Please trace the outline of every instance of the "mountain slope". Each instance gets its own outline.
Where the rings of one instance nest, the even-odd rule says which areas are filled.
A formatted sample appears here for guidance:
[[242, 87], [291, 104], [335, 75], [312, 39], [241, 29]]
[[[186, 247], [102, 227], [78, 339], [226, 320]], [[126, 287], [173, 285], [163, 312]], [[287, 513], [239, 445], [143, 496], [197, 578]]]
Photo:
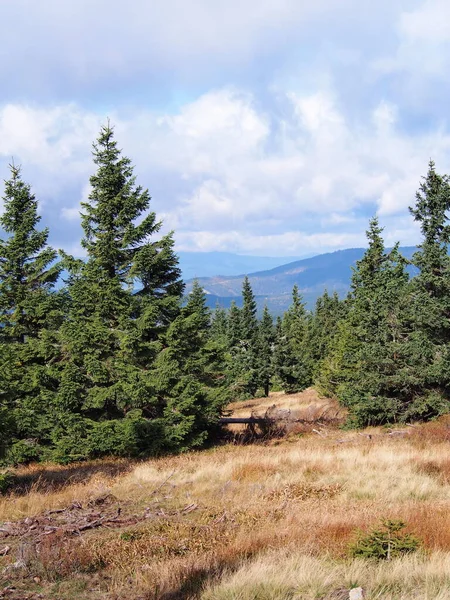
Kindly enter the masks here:
[[[349, 291], [352, 272], [351, 267], [355, 265], [356, 261], [360, 260], [365, 252], [365, 248], [353, 248], [320, 255], [292, 262], [267, 270], [250, 273], [248, 275], [253, 291], [257, 298], [259, 309], [266, 303], [274, 314], [279, 314], [289, 307], [293, 285], [297, 284], [309, 308], [313, 308], [315, 301], [326, 289], [331, 293], [335, 291], [342, 297]], [[208, 303], [211, 306], [219, 305], [228, 307], [233, 299], [239, 303], [244, 275], [232, 276], [201, 277], [197, 280], [205, 290], [208, 296]], [[405, 257], [410, 258], [416, 249], [415, 247], [405, 247], [401, 249]], [[187, 292], [190, 288], [192, 282], [187, 282]]]
[[259, 270], [270, 269], [299, 259], [296, 257], [267, 257], [242, 255], [225, 252], [178, 252], [180, 264], [184, 279], [188, 280], [195, 277], [226, 276], [235, 276], [245, 273], [254, 272]]

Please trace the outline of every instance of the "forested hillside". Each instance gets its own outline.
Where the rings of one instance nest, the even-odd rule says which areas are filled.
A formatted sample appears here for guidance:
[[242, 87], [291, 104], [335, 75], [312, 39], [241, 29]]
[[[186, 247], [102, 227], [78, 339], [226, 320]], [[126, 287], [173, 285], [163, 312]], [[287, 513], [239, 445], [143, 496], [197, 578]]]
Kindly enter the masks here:
[[219, 275], [223, 277], [232, 276], [237, 276], [243, 273], [251, 273], [266, 269], [270, 269], [298, 260], [298, 257], [271, 257], [247, 255], [241, 255], [228, 252], [196, 252], [178, 251], [179, 262], [182, 273], [183, 279], [187, 280], [196, 278], [215, 277]]
[[[341, 297], [345, 297], [350, 292], [352, 269], [358, 260], [361, 260], [365, 252], [365, 248], [352, 248], [315, 256], [282, 264], [273, 268], [259, 271], [240, 271], [247, 274], [254, 292], [259, 314], [266, 304], [275, 316], [281, 315], [289, 308], [293, 286], [297, 285], [308, 309], [312, 311], [318, 298], [322, 295], [325, 289], [330, 293], [336, 292]], [[214, 308], [217, 304], [225, 308], [229, 308], [232, 302], [240, 303], [242, 283], [245, 275], [226, 276], [217, 274], [213, 277], [199, 277], [198, 281], [205, 291], [208, 306]], [[405, 258], [411, 259], [417, 249], [413, 247], [403, 247], [399, 250]], [[193, 281], [187, 281], [187, 292], [191, 289]], [[414, 269], [410, 267], [409, 271], [413, 273]]]
[[109, 124], [103, 127], [93, 149], [94, 172], [90, 180], [90, 196], [81, 206], [85, 261], [48, 246], [49, 229], [41, 228], [38, 201], [14, 163], [4, 191], [4, 211], [0, 221], [5, 234], [0, 244], [0, 425], [3, 461], [12, 464], [48, 459], [63, 462], [109, 455], [138, 456], [178, 452], [203, 445], [217, 434], [219, 417], [230, 400], [249, 398], [277, 389], [291, 394], [315, 384], [322, 394], [337, 398], [349, 411], [349, 424], [355, 426], [431, 418], [449, 411], [450, 339], [449, 178], [436, 172], [432, 161], [410, 213], [420, 226], [424, 240], [409, 261], [397, 246], [386, 250], [377, 218], [371, 219], [367, 233], [369, 247], [353, 268], [350, 293], [344, 298], [326, 291], [317, 299], [314, 310], [308, 310], [297, 285], [293, 286], [289, 308], [275, 322], [267, 306], [259, 318], [250, 278], [243, 279], [241, 305], [209, 311], [203, 287], [195, 281], [186, 298], [172, 234], [160, 235], [161, 223], [150, 209], [150, 193], [136, 182], [130, 159], [122, 155]]

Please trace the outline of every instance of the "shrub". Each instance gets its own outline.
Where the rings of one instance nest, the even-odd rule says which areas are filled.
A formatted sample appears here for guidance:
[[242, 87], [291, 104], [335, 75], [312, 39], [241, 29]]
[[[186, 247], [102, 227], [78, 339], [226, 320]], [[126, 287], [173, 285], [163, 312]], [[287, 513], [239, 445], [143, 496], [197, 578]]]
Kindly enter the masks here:
[[356, 541], [350, 547], [351, 556], [356, 557], [369, 558], [389, 560], [404, 554], [416, 551], [420, 545], [419, 539], [408, 533], [402, 532], [405, 526], [404, 522], [400, 520], [384, 520], [380, 526], [367, 533], [360, 532]]
[[9, 491], [12, 486], [15, 482], [15, 476], [11, 473], [7, 471], [8, 472], [0, 473], [0, 494], [4, 494]]
[[28, 464], [40, 460], [40, 449], [34, 440], [18, 440], [12, 444], [6, 453], [5, 462], [8, 465]]

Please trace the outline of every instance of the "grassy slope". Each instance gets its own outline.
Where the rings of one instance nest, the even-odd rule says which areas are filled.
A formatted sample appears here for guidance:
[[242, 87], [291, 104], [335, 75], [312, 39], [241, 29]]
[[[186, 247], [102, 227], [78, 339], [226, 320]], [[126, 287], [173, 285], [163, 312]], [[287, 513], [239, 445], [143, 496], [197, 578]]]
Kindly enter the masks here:
[[[22, 494], [0, 499], [0, 522], [20, 521], [21, 535], [6, 537], [0, 544], [10, 546], [10, 552], [0, 560], [0, 568], [22, 559], [22, 568], [4, 571], [2, 586], [11, 588], [6, 598], [150, 599], [255, 600], [335, 600], [348, 597], [343, 590], [359, 584], [367, 591], [366, 599], [405, 600], [416, 598], [436, 600], [450, 597], [450, 493], [449, 420], [396, 432], [376, 429], [350, 433], [324, 426], [312, 427], [319, 433], [294, 434], [266, 445], [226, 446], [207, 451], [139, 463], [131, 461], [102, 461], [66, 467], [34, 466], [18, 471], [23, 485]], [[381, 518], [402, 518], [423, 541], [423, 551], [388, 564], [348, 559], [348, 544], [358, 528], [367, 529], [377, 524]], [[272, 400], [312, 418], [326, 409], [310, 390], [296, 399], [277, 395]], [[119, 521], [76, 534], [63, 531], [75, 513], [82, 523], [121, 508]], [[43, 518], [45, 511], [68, 507], [76, 502], [75, 508]], [[108, 506], [88, 502], [112, 493]], [[260, 408], [234, 405], [235, 414]], [[59, 519], [55, 531], [48, 527], [49, 519]]]

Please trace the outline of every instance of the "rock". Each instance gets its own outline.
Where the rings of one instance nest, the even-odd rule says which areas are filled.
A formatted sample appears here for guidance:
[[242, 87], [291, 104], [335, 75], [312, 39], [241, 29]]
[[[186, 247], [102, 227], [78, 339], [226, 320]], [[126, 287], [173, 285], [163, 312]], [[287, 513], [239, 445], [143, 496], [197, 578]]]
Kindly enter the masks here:
[[364, 600], [364, 592], [363, 588], [359, 587], [350, 590], [349, 593], [348, 599], [351, 600]]

